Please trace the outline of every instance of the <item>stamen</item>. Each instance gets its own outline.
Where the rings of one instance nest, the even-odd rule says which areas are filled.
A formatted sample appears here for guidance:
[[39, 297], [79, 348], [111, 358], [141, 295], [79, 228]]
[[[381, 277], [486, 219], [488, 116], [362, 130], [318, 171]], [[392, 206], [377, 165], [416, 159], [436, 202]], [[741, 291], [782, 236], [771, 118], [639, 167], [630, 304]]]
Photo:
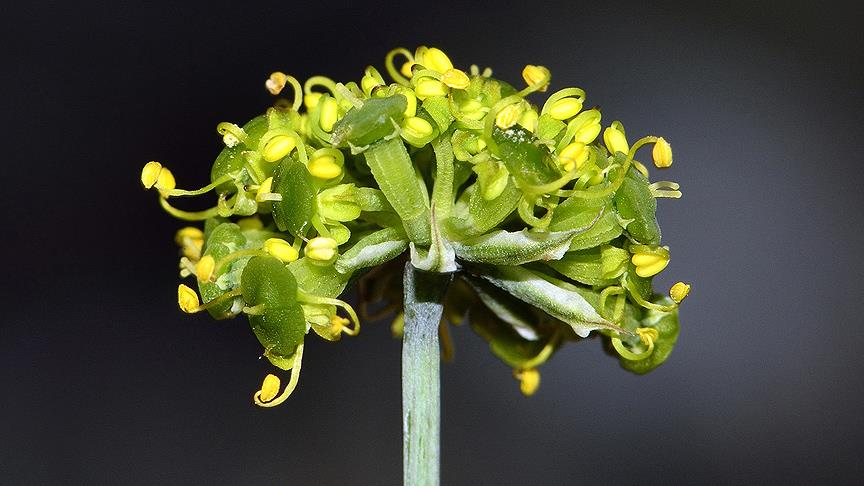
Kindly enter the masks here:
[[290, 380], [282, 394], [275, 398], [276, 392], [273, 390], [274, 386], [278, 390], [279, 383], [278, 378], [275, 380], [269, 377], [274, 375], [268, 375], [262, 384], [262, 388], [254, 394], [253, 400], [256, 405], [267, 408], [276, 406], [287, 400], [295, 389], [299, 381], [301, 369], [304, 345], [300, 343], [295, 351]]

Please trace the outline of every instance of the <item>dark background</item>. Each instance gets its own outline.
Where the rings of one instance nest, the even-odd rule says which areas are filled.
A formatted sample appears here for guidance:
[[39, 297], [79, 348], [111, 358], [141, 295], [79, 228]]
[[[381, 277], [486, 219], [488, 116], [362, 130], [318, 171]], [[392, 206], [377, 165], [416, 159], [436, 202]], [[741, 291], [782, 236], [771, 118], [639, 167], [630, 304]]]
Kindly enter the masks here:
[[392, 5], [237, 1], [158, 5], [17, 3], [1, 22], [3, 156], [0, 195], [3, 219], [0, 337], [0, 484], [399, 484], [401, 477], [399, 342], [391, 339], [387, 323], [367, 323], [359, 337], [332, 344], [310, 338], [299, 391], [279, 409], [259, 410], [250, 399], [268, 368], [244, 319], [218, 323], [204, 316], [186, 317], [176, 309], [176, 249], [171, 240], [180, 223], [165, 215], [138, 181], [140, 166], [154, 158], [170, 166], [182, 187], [203, 184], [220, 144], [214, 126], [223, 119], [243, 123], [272, 103], [262, 84], [272, 70], [358, 80], [366, 64], [381, 66], [390, 47], [426, 44], [444, 47], [457, 65], [493, 66], [498, 76], [518, 84], [524, 63], [544, 64], [553, 71], [553, 88], [578, 85], [603, 109], [605, 122], [621, 118], [631, 134], [662, 134], [674, 145], [675, 165], [661, 176], [681, 182], [685, 198], [661, 203], [661, 223], [674, 259], [657, 283], [661, 289], [680, 279], [693, 282], [693, 292], [682, 309], [682, 335], [668, 364], [642, 378], [625, 372], [592, 341], [566, 347], [545, 366], [539, 394], [524, 400], [509, 372], [466, 327], [455, 329], [456, 361], [443, 368], [443, 484], [498, 484], [853, 483], [861, 474], [864, 325], [861, 320], [862, 232], [861, 146], [864, 19], [860, 9], [823, 2], [734, 2], [704, 7], [689, 4], [504, 2], [475, 7], [416, 1]]

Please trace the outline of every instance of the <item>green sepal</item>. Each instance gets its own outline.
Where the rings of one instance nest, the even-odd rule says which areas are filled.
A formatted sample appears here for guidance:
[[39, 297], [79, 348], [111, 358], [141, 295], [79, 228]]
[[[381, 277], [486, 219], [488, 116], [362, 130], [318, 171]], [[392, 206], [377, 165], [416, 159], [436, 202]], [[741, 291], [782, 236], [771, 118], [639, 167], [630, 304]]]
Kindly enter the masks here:
[[[649, 327], [657, 329], [659, 336], [654, 345], [654, 349], [651, 355], [644, 359], [634, 361], [619, 357], [621, 366], [627, 370], [639, 374], [645, 374], [663, 364], [669, 357], [677, 341], [680, 329], [678, 311], [678, 307], [670, 312], [662, 312], [654, 310], [648, 310], [639, 327]], [[663, 297], [657, 303], [664, 305], [669, 305], [673, 302], [667, 297]]]
[[404, 118], [404, 112], [407, 106], [407, 99], [400, 93], [384, 98], [374, 98], [366, 100], [361, 107], [349, 110], [334, 126], [331, 141], [332, 145], [336, 147], [344, 147], [348, 144], [355, 146], [367, 146], [393, 133], [396, 128], [396, 124]]
[[454, 206], [453, 213], [450, 223], [455, 233], [466, 236], [474, 236], [485, 233], [505, 220], [515, 210], [522, 195], [510, 179], [507, 186], [497, 198], [490, 200], [484, 199], [479, 188], [479, 183], [475, 183], [467, 188], [459, 198]]
[[338, 273], [332, 264], [324, 266], [312, 262], [304, 256], [288, 265], [288, 268], [294, 276], [296, 280], [298, 288], [308, 294], [331, 298], [336, 298], [343, 292], [350, 276]]
[[305, 317], [302, 308], [298, 303], [294, 305], [273, 309], [262, 315], [249, 315], [249, 322], [252, 329], [264, 349], [263, 355], [275, 366], [284, 370], [290, 370], [293, 365], [293, 357], [298, 345], [304, 341], [306, 329]]
[[570, 250], [578, 250], [595, 247], [600, 244], [608, 242], [622, 234], [623, 230], [609, 198], [597, 198], [587, 199], [574, 196], [567, 199], [556, 208], [549, 226], [549, 231], [562, 231], [576, 227], [583, 227], [587, 225], [597, 217], [598, 213], [602, 210], [603, 214], [589, 230], [575, 236], [571, 242]]
[[[243, 169], [246, 163], [246, 159], [242, 152], [249, 150], [256, 150], [260, 139], [268, 129], [268, 121], [266, 116], [262, 115], [252, 119], [241, 128], [246, 134], [246, 140], [232, 147], [225, 147], [216, 158], [211, 169], [211, 182], [215, 181], [221, 177], [227, 174], [235, 173]], [[216, 190], [220, 192], [233, 192], [235, 189], [233, 182], [229, 181], [220, 185]]]
[[318, 213], [325, 218], [336, 221], [343, 222], [352, 221], [360, 217], [362, 208], [356, 198], [356, 188], [354, 184], [342, 184], [323, 190], [318, 194], [317, 201]]
[[636, 169], [631, 168], [617, 192], [614, 200], [616, 208], [621, 218], [632, 221], [626, 226], [626, 230], [632, 238], [644, 244], [653, 245], [659, 244], [661, 239], [661, 231], [656, 219], [656, 211], [657, 205], [656, 200], [651, 191], [647, 179]]
[[282, 200], [273, 203], [273, 217], [280, 231], [288, 231], [295, 236], [304, 236], [310, 227], [317, 208], [316, 195], [312, 178], [305, 165], [291, 157], [287, 157], [281, 162], [274, 175], [273, 192], [282, 195]]
[[597, 286], [605, 286], [613, 284], [627, 268], [630, 254], [625, 250], [609, 245], [600, 245], [602, 246], [584, 250], [570, 252], [558, 261], [551, 261], [547, 264], [558, 272], [572, 280], [588, 285]]

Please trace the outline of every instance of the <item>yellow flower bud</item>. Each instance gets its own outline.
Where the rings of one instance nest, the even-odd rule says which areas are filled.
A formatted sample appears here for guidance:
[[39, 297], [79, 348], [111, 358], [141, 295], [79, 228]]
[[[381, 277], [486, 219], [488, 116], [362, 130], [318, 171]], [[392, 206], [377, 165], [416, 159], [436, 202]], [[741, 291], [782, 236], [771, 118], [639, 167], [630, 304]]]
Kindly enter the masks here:
[[629, 152], [629, 145], [623, 132], [614, 126], [607, 127], [603, 133], [604, 143], [612, 155], [618, 152], [626, 154]]
[[567, 97], [558, 100], [553, 103], [549, 109], [549, 115], [553, 118], [559, 120], [566, 120], [577, 115], [582, 108], [583, 104], [581, 99], [573, 97]]
[[418, 99], [423, 100], [429, 97], [438, 96], [445, 96], [448, 92], [448, 88], [440, 81], [433, 78], [424, 78], [418, 82], [415, 88], [415, 94]]
[[495, 119], [496, 125], [500, 128], [505, 130], [511, 127], [517, 123], [521, 116], [523, 111], [523, 108], [519, 102], [505, 107], [498, 112]]
[[446, 72], [448, 69], [452, 69], [453, 65], [448, 56], [442, 50], [432, 47], [434, 48], [429, 48], [422, 52], [422, 59], [418, 61], [426, 68], [442, 73]]
[[540, 383], [540, 372], [535, 368], [531, 368], [529, 369], [523, 370], [516, 372], [516, 376], [520, 381], [520, 390], [524, 396], [530, 396], [534, 394], [539, 387]]
[[293, 262], [299, 258], [299, 251], [286, 241], [286, 240], [278, 238], [269, 238], [264, 243], [263, 248], [267, 253], [285, 263]]
[[679, 303], [683, 301], [689, 294], [691, 287], [692, 286], [683, 282], [679, 281], [673, 285], [670, 289], [669, 294], [673, 301]]
[[258, 189], [256, 193], [256, 202], [262, 202], [265, 200], [261, 197], [272, 192], [273, 177], [269, 177], [260, 184]]
[[176, 232], [175, 237], [175, 241], [178, 246], [183, 246], [187, 240], [199, 240], [203, 242], [204, 237], [204, 233], [198, 228], [189, 226], [182, 228]]
[[339, 164], [334, 156], [329, 154], [322, 154], [312, 158], [308, 164], [308, 169], [311, 175], [318, 178], [325, 179], [333, 179], [342, 174], [342, 168]]
[[671, 146], [663, 137], [659, 137], [655, 143], [652, 153], [654, 165], [658, 168], [666, 168], [672, 166], [672, 153]]
[[261, 152], [263, 159], [268, 162], [275, 162], [280, 160], [291, 153], [296, 148], [296, 141], [293, 136], [285, 135], [276, 135], [266, 142]]
[[404, 120], [402, 124], [402, 132], [405, 137], [411, 139], [424, 139], [433, 133], [434, 129], [432, 125], [425, 119], [418, 117], [411, 117]]
[[470, 80], [467, 74], [459, 69], [451, 68], [443, 73], [441, 80], [444, 84], [452, 88], [461, 90], [470, 87]]
[[565, 171], [569, 171], [580, 167], [588, 160], [589, 152], [585, 144], [578, 142], [573, 142], [564, 148], [559, 155], [559, 162]]
[[546, 67], [537, 65], [526, 65], [522, 72], [522, 76], [528, 86], [534, 85], [546, 79], [546, 84], [538, 91], [544, 92], [548, 89], [548, 81], [551, 77], [550, 71]]
[[260, 401], [265, 403], [273, 400], [277, 395], [281, 386], [281, 382], [279, 378], [272, 374], [268, 374], [263, 381], [258, 397]]
[[321, 129], [326, 132], [330, 132], [338, 119], [338, 104], [335, 99], [328, 97], [323, 101], [319, 102], [320, 106], [319, 105], [320, 115], [319, 122]]
[[195, 267], [196, 271], [196, 276], [199, 282], [206, 282], [210, 281], [212, 277], [215, 270], [215, 262], [214, 258], [210, 255], [206, 255], [199, 260]]
[[305, 106], [307, 110], [313, 110], [317, 106], [320, 99], [323, 93], [317, 92], [311, 92], [304, 95], [303, 101]]
[[636, 268], [636, 274], [641, 277], [650, 277], [659, 273], [669, 264], [669, 255], [662, 255], [646, 253], [635, 253], [631, 259], [631, 261]]
[[178, 304], [182, 311], [186, 313], [195, 313], [200, 304], [198, 296], [194, 290], [184, 284], [180, 284], [178, 288]]
[[287, 82], [287, 77], [284, 73], [276, 71], [272, 73], [269, 78], [265, 83], [266, 89], [273, 95], [278, 95], [282, 90], [285, 86]]
[[152, 188], [156, 183], [159, 177], [159, 175], [162, 169], [162, 165], [158, 162], [154, 161], [150, 161], [142, 168], [141, 175], [141, 181], [145, 188], [148, 189]]
[[309, 241], [304, 249], [304, 252], [307, 258], [321, 262], [329, 262], [335, 259], [338, 253], [338, 244], [335, 239], [327, 237], [317, 237], [310, 240]]
[[170, 191], [176, 188], [176, 182], [174, 177], [170, 170], [164, 167], [163, 167], [159, 173], [158, 178], [155, 184], [156, 188], [161, 191]]

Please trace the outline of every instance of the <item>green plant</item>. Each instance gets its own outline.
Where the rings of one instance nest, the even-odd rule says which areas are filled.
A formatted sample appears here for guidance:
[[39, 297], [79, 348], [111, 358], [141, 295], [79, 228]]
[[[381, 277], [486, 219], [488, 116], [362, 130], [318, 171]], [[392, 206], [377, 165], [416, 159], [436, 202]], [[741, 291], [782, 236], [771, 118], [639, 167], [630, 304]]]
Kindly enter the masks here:
[[[650, 183], [648, 169], [634, 157], [641, 147], [653, 143], [652, 161], [659, 169], [672, 165], [671, 147], [664, 139], [650, 136], [629, 144], [622, 123], [615, 121], [602, 132], [599, 108], [583, 110], [585, 92], [570, 87], [551, 94], [540, 107], [527, 98], [548, 88], [552, 76], [546, 67], [527, 65], [522, 73], [527, 86], [519, 90], [472, 65], [468, 73], [456, 68], [440, 49], [421, 47], [414, 52], [396, 48], [386, 56], [386, 70], [395, 82], [388, 84], [374, 67], [368, 67], [360, 82], [337, 83], [319, 75], [301, 84], [295, 78], [276, 71], [265, 83], [274, 96], [290, 85], [294, 93], [241, 127], [224, 121], [216, 128], [226, 144], [211, 168], [211, 184], [194, 191], [177, 189], [172, 173], [156, 161], [146, 164], [140, 177], [145, 187], [157, 189], [161, 206], [178, 219], [204, 222], [203, 229], [183, 227], [175, 237], [182, 250], [181, 277], [195, 276], [199, 292], [180, 284], [179, 307], [190, 313], [206, 310], [217, 320], [246, 314], [268, 360], [280, 370], [293, 370], [289, 384], [280, 392], [280, 378], [270, 373], [254, 396], [255, 404], [267, 408], [285, 401], [298, 384], [306, 335], [311, 331], [332, 342], [361, 329], [356, 311], [339, 297], [354, 283], [360, 288], [361, 315], [374, 303], [395, 314], [393, 333], [403, 337], [403, 382], [406, 484], [435, 484], [438, 476], [439, 332], [448, 351], [448, 325], [466, 322], [513, 371], [525, 396], [535, 393], [541, 378], [537, 370], [563, 343], [582, 341], [594, 330], [625, 369], [644, 374], [666, 361], [678, 337], [678, 304], [690, 290], [679, 281], [666, 298], [653, 293], [652, 280], [670, 261], [656, 218], [656, 197], [680, 198], [677, 184], [665, 181]], [[218, 196], [214, 207], [194, 213], [178, 209], [169, 200], [212, 193]], [[407, 59], [399, 70], [394, 63], [398, 55]]]

